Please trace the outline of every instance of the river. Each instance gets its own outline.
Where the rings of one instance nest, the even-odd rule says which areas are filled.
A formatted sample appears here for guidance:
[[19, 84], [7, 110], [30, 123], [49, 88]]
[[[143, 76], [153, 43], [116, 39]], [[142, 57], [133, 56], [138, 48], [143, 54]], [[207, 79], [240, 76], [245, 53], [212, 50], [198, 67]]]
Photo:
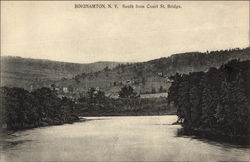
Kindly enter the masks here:
[[10, 135], [2, 136], [1, 148], [0, 157], [0, 162], [34, 161], [38, 162], [49, 161], [195, 161], [199, 162], [206, 161], [216, 162], [219, 161], [250, 161], [249, 157], [250, 149], [228, 144], [195, 139], [190, 137], [177, 137], [176, 133], [180, 126], [170, 124], [176, 121], [177, 117], [173, 115], [171, 116], [138, 116], [116, 117], [87, 117], [88, 121], [57, 126], [53, 126], [38, 128], [16, 132]]

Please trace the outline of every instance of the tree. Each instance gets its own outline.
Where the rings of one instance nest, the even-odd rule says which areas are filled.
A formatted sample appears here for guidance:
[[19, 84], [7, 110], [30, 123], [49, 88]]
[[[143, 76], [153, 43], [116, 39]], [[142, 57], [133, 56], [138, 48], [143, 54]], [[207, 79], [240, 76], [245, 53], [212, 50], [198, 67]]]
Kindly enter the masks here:
[[6, 124], [8, 129], [20, 129], [40, 126], [44, 124], [46, 125], [57, 124], [61, 124], [67, 122], [71, 122], [79, 119], [73, 114], [74, 102], [68, 100], [64, 98], [63, 100], [59, 98], [55, 92], [49, 88], [44, 88], [38, 89], [32, 92], [29, 92], [21, 88], [15, 88], [2, 87], [0, 90], [1, 103], [1, 107], [0, 114], [3, 120], [1, 120], [1, 125]]
[[88, 91], [87, 94], [87, 98], [89, 103], [100, 103], [104, 102], [105, 98], [105, 93], [103, 91], [95, 89], [96, 88], [91, 87]]
[[177, 112], [178, 120], [185, 121], [181, 123], [183, 127], [191, 130], [198, 129], [218, 132], [221, 134], [232, 136], [245, 136], [249, 137], [250, 130], [249, 126], [250, 106], [249, 96], [250, 64], [249, 60], [245, 61], [233, 60], [218, 68], [211, 68], [205, 73], [201, 72], [189, 73], [189, 75], [181, 75], [177, 74], [169, 78], [173, 81], [169, 89], [168, 102], [173, 103], [177, 108]]
[[104, 71], [110, 71], [109, 67], [107, 65], [104, 69]]
[[153, 87], [152, 86], [151, 93], [154, 94], [156, 93], [156, 89]]
[[164, 90], [162, 86], [161, 85], [159, 89], [159, 93], [165, 92], [164, 91]]
[[137, 93], [133, 91], [135, 90], [129, 85], [126, 86], [122, 87], [118, 94], [119, 94], [119, 97], [122, 98], [135, 98], [137, 95]]

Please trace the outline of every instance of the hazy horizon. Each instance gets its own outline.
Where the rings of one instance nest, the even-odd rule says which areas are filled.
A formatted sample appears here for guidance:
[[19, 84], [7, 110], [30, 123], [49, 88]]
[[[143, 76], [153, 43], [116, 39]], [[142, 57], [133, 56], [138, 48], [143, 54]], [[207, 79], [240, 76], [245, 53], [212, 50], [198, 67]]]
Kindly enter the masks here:
[[[165, 57], [153, 58], [149, 60], [142, 61], [126, 62], [115, 61], [109, 60], [101, 60], [93, 62], [73, 62], [65, 61], [55, 60], [43, 58], [35, 58], [27, 57], [19, 56], [3, 55], [0, 57], [20, 57], [26, 59], [31, 59], [46, 60], [50, 61], [63, 62], [69, 63], [84, 64], [88, 64], [102, 62], [109, 62], [124, 63], [134, 63], [145, 62], [153, 60], [162, 58], [166, 58], [176, 54], [183, 54], [181, 53], [173, 53], [175, 54], [170, 54], [170, 55]], [[202, 52], [207, 51], [209, 50], [206, 50], [202, 51], [188, 51], [183, 53], [199, 52]], [[250, 47], [250, 46], [245, 47], [239, 49], [244, 49]], [[218, 50], [229, 50], [227, 49], [217, 49]], [[233, 49], [238, 48], [240, 47], [236, 47], [234, 48], [230, 48]], [[216, 48], [215, 50], [216, 52]]]
[[[51, 2], [46, 1], [40, 2], [28, 2], [24, 1], [20, 2], [3, 1], [1, 4], [1, 56], [19, 56], [24, 58], [43, 59], [55, 61], [77, 63], [90, 63], [106, 61], [117, 62], [142, 62], [169, 56], [174, 54], [197, 51], [201, 52], [234, 48], [245, 48], [249, 46], [249, 2], [245, 1], [235, 2], [236, 1], [204, 2], [179, 1], [161, 2], [109, 2], [115, 4], [145, 4], [149, 3], [156, 4], [164, 3], [182, 5], [181, 9], [107, 9], [75, 9], [73, 4], [84, 3], [89, 4], [94, 2], [75, 2], [61, 2], [63, 1]], [[96, 3], [106, 3], [104, 2], [95, 2]]]

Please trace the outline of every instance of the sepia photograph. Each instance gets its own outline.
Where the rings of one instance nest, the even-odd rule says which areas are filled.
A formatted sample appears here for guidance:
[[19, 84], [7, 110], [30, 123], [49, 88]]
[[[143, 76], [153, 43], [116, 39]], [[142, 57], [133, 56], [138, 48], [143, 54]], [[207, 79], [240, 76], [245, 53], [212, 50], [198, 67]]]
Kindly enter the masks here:
[[1, 35], [0, 104], [0, 162], [139, 162], [250, 162], [250, 29], [250, 1], [231, 1], [133, 0], [54, 0], [29, 1], [21, 0], [1, 0]]

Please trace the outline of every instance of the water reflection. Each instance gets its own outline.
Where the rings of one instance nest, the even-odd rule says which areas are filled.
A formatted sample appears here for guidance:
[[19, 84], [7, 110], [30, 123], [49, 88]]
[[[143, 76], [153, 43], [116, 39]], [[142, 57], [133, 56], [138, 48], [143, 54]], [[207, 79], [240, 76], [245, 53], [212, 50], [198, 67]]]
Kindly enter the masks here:
[[211, 136], [204, 134], [192, 135], [192, 132], [190, 136], [190, 132], [184, 132], [186, 131], [182, 128], [178, 128], [180, 129], [177, 129], [176, 137], [179, 137], [190, 138], [204, 142], [215, 145], [219, 146], [223, 145], [226, 149], [226, 147], [231, 148], [229, 147], [242, 148], [250, 148], [249, 142], [245, 140], [235, 140], [224, 137], [216, 136]]
[[10, 141], [4, 140], [6, 141], [0, 141], [0, 145], [3, 150], [11, 149], [16, 147], [17, 145], [29, 142], [33, 141], [31, 140], [24, 140], [14, 141]]

